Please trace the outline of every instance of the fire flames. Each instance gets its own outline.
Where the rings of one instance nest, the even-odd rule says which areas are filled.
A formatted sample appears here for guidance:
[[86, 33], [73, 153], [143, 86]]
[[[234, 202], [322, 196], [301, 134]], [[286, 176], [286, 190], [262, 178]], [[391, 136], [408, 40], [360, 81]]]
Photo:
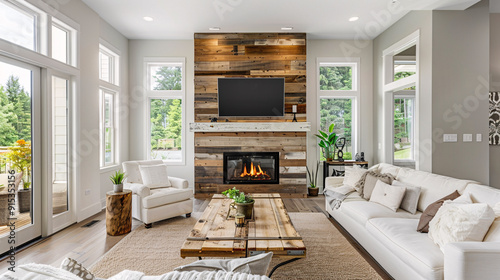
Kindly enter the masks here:
[[269, 179], [271, 178], [266, 172], [261, 169], [260, 165], [256, 165], [256, 167], [253, 162], [252, 162], [250, 166], [250, 171], [247, 170], [247, 166], [245, 164], [243, 172], [240, 175], [241, 178], [245, 178], [248, 177], [254, 179]]

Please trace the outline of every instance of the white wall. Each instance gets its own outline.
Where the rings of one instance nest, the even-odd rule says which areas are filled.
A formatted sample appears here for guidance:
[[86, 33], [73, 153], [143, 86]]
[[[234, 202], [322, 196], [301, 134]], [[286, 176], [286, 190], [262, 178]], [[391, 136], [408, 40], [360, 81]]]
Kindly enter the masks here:
[[[373, 77], [372, 73], [373, 69], [373, 48], [372, 41], [330, 40], [307, 40], [307, 119], [311, 124], [311, 131], [308, 135], [307, 160], [309, 167], [315, 166], [315, 164], [319, 159], [319, 151], [317, 143], [317, 139], [314, 135], [319, 130], [318, 116], [319, 112], [318, 103], [317, 84], [319, 83], [317, 69], [317, 57], [334, 57], [339, 58], [356, 57], [360, 59], [360, 99], [359, 103], [360, 115], [360, 134], [358, 138], [360, 142], [360, 151], [365, 152], [365, 160], [369, 161], [370, 165], [374, 165], [373, 148]], [[318, 180], [318, 185], [323, 186], [322, 173], [322, 166], [320, 166], [320, 172]]]
[[186, 138], [183, 147], [186, 151], [185, 156], [186, 156], [185, 165], [173, 165], [168, 167], [168, 171], [170, 176], [180, 177], [188, 180], [190, 188], [194, 188], [194, 133], [189, 131], [189, 123], [194, 122], [194, 40], [129, 40], [129, 80], [130, 98], [129, 102], [130, 112], [129, 141], [129, 150], [130, 160], [145, 160], [147, 135], [146, 126], [146, 122], [150, 118], [145, 116], [146, 102], [144, 91], [144, 57], [182, 57], [186, 58], [185, 80], [186, 82], [185, 101], [185, 118], [184, 129]]
[[[500, 26], [500, 13], [496, 13], [494, 14], [490, 14], [490, 91], [500, 91], [500, 30], [496, 27]], [[490, 185], [497, 188], [500, 188], [500, 172], [497, 171], [500, 170], [500, 146], [496, 145], [490, 145], [489, 148], [490, 164], [489, 168], [490, 172]], [[485, 136], [485, 141], [489, 141], [488, 140]], [[489, 4], [492, 5], [493, 1]], [[498, 5], [500, 6], [500, 1]]]
[[[77, 178], [79, 186], [76, 190], [77, 206], [77, 220], [80, 221], [102, 210], [101, 202], [103, 194], [101, 190], [101, 178], [99, 162], [99, 98], [98, 57], [100, 37], [119, 49], [123, 58], [120, 71], [122, 75], [122, 87], [125, 97], [127, 92], [127, 43], [127, 39], [100, 19], [99, 15], [92, 10], [81, 1], [77, 0], [66, 0], [64, 1], [47, 1], [48, 4], [80, 25], [79, 39], [80, 75], [77, 100], [78, 104], [77, 129], [80, 135], [76, 140], [78, 157], [77, 162]], [[121, 137], [127, 139], [126, 129], [128, 125], [125, 118], [122, 123], [123, 127]], [[123, 159], [128, 157], [125, 146], [120, 152]], [[86, 189], [91, 193], [85, 194]]]

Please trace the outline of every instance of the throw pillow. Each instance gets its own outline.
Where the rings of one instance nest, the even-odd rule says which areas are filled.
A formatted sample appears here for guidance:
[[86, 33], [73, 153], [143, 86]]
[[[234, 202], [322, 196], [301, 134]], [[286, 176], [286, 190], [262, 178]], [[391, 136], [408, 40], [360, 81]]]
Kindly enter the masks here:
[[343, 185], [354, 187], [357, 191], [356, 187], [358, 182], [367, 171], [367, 170], [363, 168], [358, 165], [353, 165], [355, 166], [349, 166], [345, 167], [345, 171]]
[[405, 187], [406, 191], [400, 206], [400, 208], [412, 214], [415, 214], [417, 210], [417, 207], [421, 191], [421, 187], [415, 186], [413, 186], [409, 184], [402, 183], [396, 180], [391, 184], [394, 186]]
[[363, 176], [355, 188], [357, 187], [360, 194], [364, 199], [369, 200], [376, 183], [378, 179], [379, 180], [387, 184], [392, 184], [392, 181], [395, 180], [394, 176], [390, 174], [380, 174], [375, 172], [369, 171], [363, 175]]
[[252, 274], [259, 275], [266, 275], [268, 268], [272, 258], [273, 252], [268, 253], [260, 254], [256, 256], [246, 258], [232, 259], [206, 259], [197, 261], [190, 264], [178, 267], [173, 270], [181, 272], [184, 271], [214, 271], [220, 270], [228, 272], [236, 272]]
[[457, 198], [461, 195], [456, 190], [451, 194], [446, 196], [438, 200], [431, 204], [425, 209], [420, 218], [417, 229], [418, 232], [427, 233], [429, 229], [429, 223], [434, 217], [440, 208], [446, 200], [452, 200]]
[[444, 252], [444, 245], [451, 242], [473, 241], [482, 242], [495, 217], [493, 210], [488, 204], [484, 203], [467, 204], [461, 203], [451, 203], [447, 200], [429, 223], [429, 236]]
[[492, 224], [484, 239], [485, 242], [500, 242], [500, 202], [497, 202], [493, 208], [495, 215], [495, 219]]
[[65, 258], [61, 264], [60, 268], [64, 270], [68, 271], [85, 280], [89, 279], [90, 280], [95, 279], [95, 276], [89, 271], [79, 263], [75, 260], [70, 258]]
[[390, 185], [378, 180], [374, 188], [370, 198], [370, 202], [374, 202], [385, 206], [395, 212], [400, 206], [404, 195], [406, 190], [405, 187], [395, 186]]
[[146, 186], [152, 189], [153, 188], [170, 187], [171, 184], [168, 178], [167, 167], [164, 163], [159, 165], [151, 165], [139, 166], [143, 183]]
[[459, 203], [472, 204], [473, 202], [469, 192], [463, 194], [457, 198], [453, 200], [453, 203]]

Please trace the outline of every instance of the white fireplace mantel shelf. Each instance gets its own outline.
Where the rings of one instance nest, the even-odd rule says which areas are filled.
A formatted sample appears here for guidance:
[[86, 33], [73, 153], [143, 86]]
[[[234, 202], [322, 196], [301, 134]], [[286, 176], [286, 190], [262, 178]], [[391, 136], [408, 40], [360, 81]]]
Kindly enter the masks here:
[[257, 123], [245, 122], [220, 122], [222, 123], [214, 122], [205, 123], [190, 123], [190, 131], [193, 132], [307, 132], [311, 130], [311, 122], [273, 122], [265, 123], [261, 122]]

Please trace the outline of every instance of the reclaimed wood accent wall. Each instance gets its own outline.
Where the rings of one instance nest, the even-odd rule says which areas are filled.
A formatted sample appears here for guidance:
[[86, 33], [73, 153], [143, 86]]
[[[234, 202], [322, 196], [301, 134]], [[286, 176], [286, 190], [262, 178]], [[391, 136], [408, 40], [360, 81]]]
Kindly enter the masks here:
[[[198, 198], [209, 197], [215, 193], [220, 193], [225, 190], [234, 186], [246, 193], [265, 193], [271, 192], [280, 193], [284, 196], [293, 197], [307, 197], [306, 178], [306, 132], [244, 132], [232, 133], [200, 132], [195, 134], [195, 193]], [[279, 184], [254, 184], [250, 185], [242, 184], [229, 185], [223, 184], [223, 152], [280, 152], [280, 174]]]
[[211, 118], [218, 117], [217, 88], [218, 78], [227, 77], [285, 77], [285, 117], [246, 118], [232, 119], [230, 121], [289, 121], [293, 120], [292, 105], [297, 105], [297, 121], [306, 121], [306, 33], [295, 34], [287, 33], [282, 34], [276, 33], [237, 33], [211, 34], [195, 34], [194, 44], [195, 52], [195, 122], [209, 122]]
[[[229, 120], [233, 122], [290, 122], [293, 118], [292, 105], [297, 105], [297, 118], [299, 122], [306, 121], [306, 33], [231, 33], [219, 34], [212, 33], [208, 34], [195, 34], [194, 44], [195, 52], [195, 122], [209, 122], [211, 118], [218, 117], [217, 88], [218, 77], [285, 77], [285, 117], [239, 118]], [[195, 197], [204, 199], [234, 186], [247, 193], [261, 193], [276, 192], [285, 197], [307, 197], [306, 166], [306, 132], [196, 132], [195, 137]], [[230, 185], [223, 184], [223, 152], [238, 152], [242, 151], [265, 152], [269, 151], [280, 152], [280, 184]]]

